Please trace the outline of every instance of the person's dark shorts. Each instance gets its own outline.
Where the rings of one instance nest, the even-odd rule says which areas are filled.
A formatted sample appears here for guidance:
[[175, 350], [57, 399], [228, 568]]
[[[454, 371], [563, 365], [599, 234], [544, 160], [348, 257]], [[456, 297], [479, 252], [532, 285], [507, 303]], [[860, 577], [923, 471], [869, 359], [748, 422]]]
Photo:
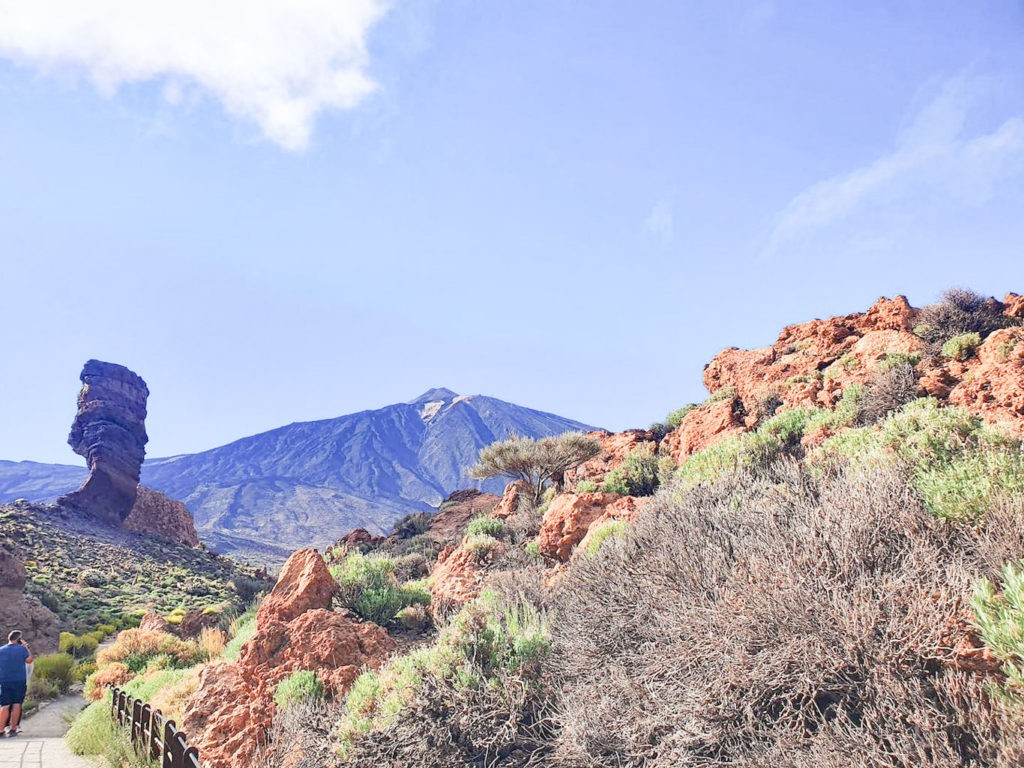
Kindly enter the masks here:
[[26, 695], [27, 686], [25, 682], [0, 682], [0, 707], [4, 707], [23, 703]]

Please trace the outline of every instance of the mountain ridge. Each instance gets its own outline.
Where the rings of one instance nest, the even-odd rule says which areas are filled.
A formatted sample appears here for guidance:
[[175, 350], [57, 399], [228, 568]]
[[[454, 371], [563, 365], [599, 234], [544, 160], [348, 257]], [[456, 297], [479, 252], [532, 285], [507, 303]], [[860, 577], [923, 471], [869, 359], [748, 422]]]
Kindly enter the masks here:
[[[482, 446], [514, 434], [533, 437], [594, 428], [566, 418], [483, 395], [460, 395], [444, 387], [430, 388], [415, 399], [328, 419], [291, 423], [199, 452], [147, 459], [142, 468], [142, 482], [184, 502], [192, 512], [201, 537], [215, 550], [260, 558], [285, 556], [291, 549], [312, 543], [324, 546], [355, 527], [385, 533], [394, 521], [409, 513], [434, 508], [451, 492], [467, 486], [500, 493], [502, 480], [476, 481], [466, 474]], [[24, 497], [45, 502], [70, 489], [87, 474], [84, 468], [28, 462], [0, 462], [0, 499]]]

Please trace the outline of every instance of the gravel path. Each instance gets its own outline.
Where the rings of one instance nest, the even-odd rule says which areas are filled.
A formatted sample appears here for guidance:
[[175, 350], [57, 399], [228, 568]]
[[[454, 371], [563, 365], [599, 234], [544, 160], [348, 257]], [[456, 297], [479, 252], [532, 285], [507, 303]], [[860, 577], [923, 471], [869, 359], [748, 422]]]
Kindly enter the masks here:
[[62, 737], [68, 729], [68, 722], [87, 704], [80, 695], [67, 695], [54, 700], [23, 720], [21, 736], [13, 738], [0, 738], [0, 768], [95, 768], [95, 764], [72, 754]]

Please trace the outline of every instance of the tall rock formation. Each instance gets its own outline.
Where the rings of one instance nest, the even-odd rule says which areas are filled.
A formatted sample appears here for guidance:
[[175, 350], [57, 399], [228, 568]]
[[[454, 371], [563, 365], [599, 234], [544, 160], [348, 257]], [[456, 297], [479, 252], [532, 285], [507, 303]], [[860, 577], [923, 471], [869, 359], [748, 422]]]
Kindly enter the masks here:
[[78, 397], [78, 410], [68, 441], [75, 452], [86, 458], [90, 475], [79, 489], [60, 498], [58, 504], [77, 509], [118, 526], [129, 514], [136, 500], [141, 467], [148, 438], [145, 430], [146, 404], [149, 391], [143, 379], [124, 366], [89, 359], [80, 376], [83, 385]]

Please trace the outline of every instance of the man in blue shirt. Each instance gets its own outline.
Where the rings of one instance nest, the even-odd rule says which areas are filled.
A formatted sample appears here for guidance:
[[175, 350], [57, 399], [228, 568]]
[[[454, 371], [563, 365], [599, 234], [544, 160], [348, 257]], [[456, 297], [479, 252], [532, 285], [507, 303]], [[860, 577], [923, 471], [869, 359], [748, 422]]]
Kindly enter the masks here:
[[6, 737], [14, 737], [18, 734], [21, 715], [22, 705], [25, 699], [27, 684], [26, 665], [34, 661], [29, 649], [22, 639], [22, 632], [15, 630], [8, 635], [8, 644], [0, 648], [0, 725]]

